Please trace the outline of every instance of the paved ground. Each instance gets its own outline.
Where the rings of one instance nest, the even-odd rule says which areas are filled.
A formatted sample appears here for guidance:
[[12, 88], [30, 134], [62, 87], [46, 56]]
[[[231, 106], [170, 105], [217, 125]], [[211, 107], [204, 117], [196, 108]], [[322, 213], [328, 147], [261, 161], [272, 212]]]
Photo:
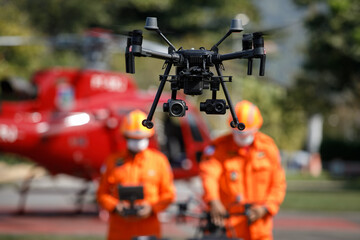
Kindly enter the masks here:
[[[305, 213], [298, 214], [295, 212], [283, 212], [278, 215], [275, 220], [275, 228], [274, 233], [275, 239], [282, 240], [290, 239], [295, 240], [305, 239], [310, 240], [323, 240], [341, 239], [354, 240], [360, 238], [360, 224], [358, 215], [340, 214], [332, 215], [321, 213]], [[30, 214], [22, 216], [6, 215], [0, 215], [0, 234], [35, 234], [64, 235], [105, 236], [106, 230], [106, 223], [100, 220], [97, 216], [91, 215], [81, 215], [61, 214], [57, 215], [41, 214], [34, 215]], [[194, 236], [195, 224], [185, 224], [177, 225], [172, 222], [162, 224], [164, 236], [174, 239], [185, 239]]]
[[[42, 177], [36, 180], [31, 186], [30, 194], [26, 199], [25, 215], [15, 215], [14, 213], [18, 208], [21, 199], [18, 193], [19, 188], [19, 183], [6, 184], [0, 185], [0, 234], [18, 234], [83, 235], [105, 236], [106, 230], [106, 222], [100, 220], [96, 213], [96, 208], [92, 202], [95, 186], [91, 184], [84, 200], [85, 203], [82, 208], [84, 214], [73, 214], [77, 209], [75, 193], [80, 191], [85, 184], [80, 180], [62, 176], [56, 178]], [[338, 239], [351, 240], [360, 239], [360, 213], [350, 213], [302, 212], [280, 211], [274, 222], [274, 233], [275, 239], [281, 240], [285, 240], [289, 239], [294, 240], [333, 240]], [[185, 239], [193, 236], [196, 228], [196, 222], [194, 221], [183, 224], [175, 224], [171, 217], [171, 214], [161, 216], [164, 235], [169, 238], [174, 239]], [[189, 196], [196, 196], [200, 194], [199, 190], [199, 182], [195, 180], [189, 183], [181, 182], [176, 183], [179, 200], [188, 199]], [[169, 210], [173, 213], [173, 208]]]

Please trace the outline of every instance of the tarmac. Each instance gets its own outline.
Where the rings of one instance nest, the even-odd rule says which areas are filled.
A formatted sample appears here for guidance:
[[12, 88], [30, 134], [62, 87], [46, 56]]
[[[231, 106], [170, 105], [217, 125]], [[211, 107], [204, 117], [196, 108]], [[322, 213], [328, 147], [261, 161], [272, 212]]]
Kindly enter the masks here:
[[[5, 234], [16, 235], [65, 235], [88, 236], [97, 236], [105, 238], [106, 234], [107, 223], [99, 217], [99, 212], [94, 201], [95, 183], [87, 184], [82, 180], [62, 175], [55, 177], [45, 175], [37, 178], [32, 182], [26, 197], [21, 198], [21, 182], [17, 181], [0, 184], [0, 237]], [[333, 240], [337, 239], [351, 240], [360, 239], [360, 212], [301, 212], [280, 210], [279, 214], [274, 219], [274, 239], [283, 240], [289, 239], [294, 240]], [[179, 224], [174, 220], [176, 210], [174, 205], [159, 217], [162, 224], [163, 236], [169, 239], [187, 239], [193, 237], [196, 231], [197, 222], [195, 219]], [[201, 190], [199, 179], [195, 178], [190, 181], [176, 181], [178, 201], [184, 201], [190, 198], [197, 198], [201, 196]], [[78, 192], [84, 192], [83, 202], [76, 197]], [[88, 187], [86, 192], [84, 186]]]

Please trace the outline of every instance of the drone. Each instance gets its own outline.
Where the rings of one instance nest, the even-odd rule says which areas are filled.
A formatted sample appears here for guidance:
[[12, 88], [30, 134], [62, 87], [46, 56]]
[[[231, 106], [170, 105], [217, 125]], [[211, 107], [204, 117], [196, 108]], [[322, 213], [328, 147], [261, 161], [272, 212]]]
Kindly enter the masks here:
[[[183, 49], [182, 47], [177, 50], [174, 46], [164, 35], [160, 30], [157, 23], [157, 18], [153, 17], [147, 17], [145, 25], [145, 30], [155, 31], [169, 45], [168, 49], [168, 53], [159, 52], [147, 49], [142, 47], [143, 37], [141, 30], [134, 30], [129, 33], [125, 54], [126, 72], [131, 74], [135, 73], [135, 57], [150, 57], [165, 60], [164, 66], [165, 70], [163, 75], [160, 75], [160, 84], [149, 112], [147, 118], [142, 121], [142, 125], [150, 129], [154, 126], [152, 119], [166, 82], [169, 81], [171, 85], [171, 98], [167, 102], [163, 104], [163, 111], [168, 113], [170, 117], [184, 117], [188, 108], [185, 101], [176, 98], [178, 90], [183, 89], [184, 95], [201, 95], [206, 88], [212, 90], [212, 98], [200, 103], [200, 110], [208, 114], [225, 114], [227, 109], [230, 109], [232, 120], [229, 125], [240, 130], [245, 130], [245, 125], [239, 122], [237, 117], [230, 97], [225, 82], [232, 82], [232, 76], [223, 76], [222, 71], [224, 67], [222, 62], [234, 59], [248, 59], [248, 65], [247, 74], [252, 75], [253, 59], [260, 59], [259, 75], [264, 77], [265, 69], [266, 55], [264, 45], [263, 33], [259, 32], [248, 34], [243, 34], [242, 43], [243, 50], [226, 54], [219, 54], [219, 45], [229, 36], [234, 32], [241, 32], [244, 30], [242, 24], [241, 19], [232, 19], [229, 31], [209, 50], [202, 47], [198, 49]], [[220, 84], [226, 99], [217, 99], [217, 93], [220, 89]], [[176, 67], [175, 75], [169, 75], [172, 65]], [[214, 67], [216, 69], [217, 77], [210, 69]]]

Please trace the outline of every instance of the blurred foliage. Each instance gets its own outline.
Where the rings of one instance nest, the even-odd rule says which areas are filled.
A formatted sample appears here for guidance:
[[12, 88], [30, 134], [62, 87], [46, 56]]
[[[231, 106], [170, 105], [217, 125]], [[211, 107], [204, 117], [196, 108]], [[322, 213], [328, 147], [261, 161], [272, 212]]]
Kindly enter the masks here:
[[[300, 6], [308, 8], [308, 15], [305, 23], [308, 30], [309, 38], [309, 42], [306, 51], [306, 57], [303, 70], [297, 79], [296, 86], [292, 89], [291, 93], [294, 99], [305, 108], [309, 115], [319, 112], [324, 113], [329, 124], [325, 124], [325, 135], [329, 132], [333, 137], [337, 137], [349, 140], [354, 140], [359, 139], [360, 133], [360, 124], [359, 120], [360, 110], [360, 7], [360, 1], [356, 0], [294, 0]], [[349, 120], [348, 115], [342, 114], [345, 112], [352, 113], [353, 118]], [[348, 132], [353, 132], [353, 134], [348, 134]]]
[[48, 43], [47, 38], [44, 38], [44, 34], [40, 31], [31, 23], [29, 15], [26, 11], [22, 11], [15, 2], [12, 1], [0, 0], [0, 4], [2, 7], [2, 13], [0, 17], [0, 36], [12, 36], [19, 37], [23, 39], [29, 38], [29, 42], [23, 45], [17, 46], [0, 46], [0, 78], [6, 76], [19, 76], [29, 78], [33, 73], [41, 68], [53, 66], [55, 65], [80, 66], [81, 61], [79, 56], [69, 51], [55, 52], [51, 49], [47, 47]]
[[256, 104], [259, 108], [264, 118], [264, 122], [261, 131], [273, 137], [279, 148], [289, 150], [296, 150], [302, 148], [306, 133], [306, 119], [302, 108], [298, 106], [289, 100], [287, 89], [279, 85], [274, 84], [269, 81], [269, 79], [261, 79], [253, 77], [245, 77], [247, 78], [233, 81], [238, 81], [238, 83], [233, 83], [232, 92], [236, 92], [239, 94], [233, 94], [234, 100], [246, 99]]
[[30, 0], [32, 1], [24, 0], [16, 0], [17, 5], [23, 12], [27, 12], [33, 26], [40, 31], [49, 35], [53, 35], [66, 32], [69, 33], [81, 32], [86, 28], [95, 25], [103, 25], [111, 23], [111, 17], [106, 11], [106, 5], [103, 3], [110, 1], [88, 0], [74, 0], [70, 1], [56, 0]]
[[[80, 56], [74, 53], [56, 51], [52, 48], [46, 48], [43, 44], [51, 45], [49, 40], [59, 34], [82, 34], [90, 28], [99, 27], [112, 30], [116, 33], [124, 33], [136, 28], [142, 30], [147, 16], [156, 16], [159, 20], [159, 25], [164, 32], [177, 47], [201, 47], [193, 45], [198, 43], [201, 38], [202, 46], [213, 44], [227, 31], [231, 20], [239, 13], [245, 13], [255, 22], [258, 18], [256, 10], [249, 0], [244, 1], [230, 0], [223, 2], [216, 1], [164, 0], [134, 1], [125, 0], [121, 1], [109, 0], [74, 0], [70, 1], [54, 0], [34, 0], [30, 1], [24, 0], [9, 1], [5, 0], [0, 0], [4, 14], [0, 18], [3, 23], [0, 27], [0, 36], [34, 36], [39, 37], [38, 45], [10, 47], [1, 48], [1, 53], [13, 58], [21, 58], [21, 52], [23, 48], [29, 49], [33, 52], [27, 54], [22, 61], [15, 59], [5, 66], [2, 62], [0, 68], [2, 73], [12, 74], [22, 69], [23, 75], [29, 75], [29, 72], [44, 66], [63, 65], [81, 66]], [[156, 34], [146, 33], [146, 38], [162, 42]], [[7, 69], [16, 66], [17, 70], [7, 71]], [[123, 59], [116, 64], [124, 65]], [[12, 29], [10, 32], [5, 29]], [[46, 59], [41, 57], [46, 55]]]
[[241, 82], [243, 85], [241, 92], [243, 99], [247, 99], [255, 103], [260, 109], [264, 119], [263, 126], [261, 130], [274, 138], [280, 149], [289, 150], [297, 150], [302, 148], [306, 134], [306, 119], [302, 108], [298, 106], [293, 102], [289, 101], [288, 91], [283, 87], [272, 83], [267, 80], [261, 80], [257, 78], [246, 78]]
[[184, 0], [124, 0], [120, 1], [110, 0], [74, 0], [70, 1], [54, 0], [34, 0], [30, 1], [24, 0], [17, 0], [18, 6], [25, 11], [29, 12], [33, 24], [42, 31], [51, 34], [56, 34], [64, 32], [78, 32], [82, 30], [86, 27], [101, 27], [119, 30], [131, 30], [135, 27], [143, 29], [146, 17], [150, 16], [154, 16], [158, 17], [161, 28], [167, 31], [172, 31], [177, 37], [181, 37], [188, 33], [197, 33], [204, 31], [209, 31], [216, 32], [218, 29], [229, 25], [231, 19], [238, 13], [245, 13], [254, 21], [257, 17], [256, 10], [249, 0], [245, 1], [229, 0], [224, 2], [213, 0], [202, 0], [198, 1]]
[[23, 163], [31, 163], [31, 161], [27, 158], [16, 154], [6, 153], [1, 153], [0, 156], [0, 161], [10, 165], [14, 164]]
[[[44, 46], [40, 45], [33, 46], [0, 47], [0, 77], [7, 75], [12, 75], [25, 76], [36, 69], [40, 68], [40, 61], [41, 57], [45, 54], [45, 50]], [[0, 16], [0, 36], [22, 36], [27, 37], [32, 36], [38, 34], [30, 24], [27, 15], [22, 13], [12, 2], [8, 2], [4, 5], [4, 1], [0, 1], [2, 12]]]

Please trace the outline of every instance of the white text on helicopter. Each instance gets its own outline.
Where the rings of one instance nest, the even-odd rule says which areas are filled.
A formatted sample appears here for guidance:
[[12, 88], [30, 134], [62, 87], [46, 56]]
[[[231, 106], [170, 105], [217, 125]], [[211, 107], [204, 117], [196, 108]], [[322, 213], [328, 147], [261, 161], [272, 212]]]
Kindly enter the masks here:
[[119, 77], [120, 76], [109, 76], [97, 74], [96, 74], [91, 77], [90, 83], [90, 87], [93, 89], [103, 89], [109, 91], [120, 92], [124, 92], [127, 90], [128, 84], [127, 79]]
[[4, 142], [8, 142], [11, 143], [16, 141], [18, 137], [18, 128], [17, 130], [16, 126], [11, 125], [9, 126], [4, 124], [0, 124], [0, 140]]

